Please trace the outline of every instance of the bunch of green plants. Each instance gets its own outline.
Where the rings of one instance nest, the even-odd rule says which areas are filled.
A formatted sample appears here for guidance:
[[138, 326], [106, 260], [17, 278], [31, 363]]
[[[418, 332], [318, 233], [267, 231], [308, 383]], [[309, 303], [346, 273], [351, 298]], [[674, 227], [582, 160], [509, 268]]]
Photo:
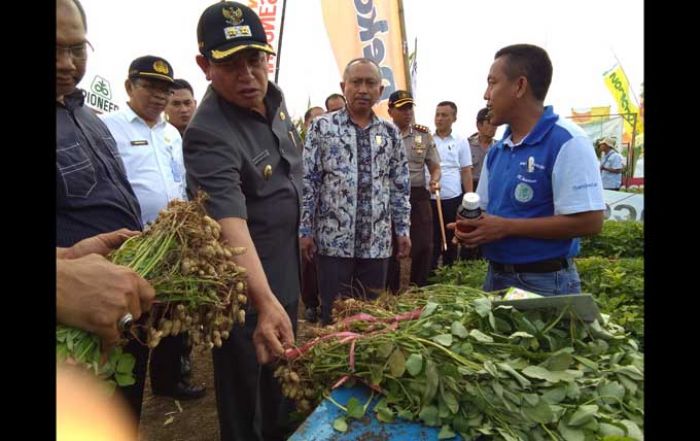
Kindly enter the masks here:
[[[601, 312], [610, 315], [615, 322], [623, 327], [635, 337], [643, 349], [644, 335], [644, 260], [640, 258], [630, 258], [610, 259], [602, 257], [575, 258], [577, 268], [581, 279], [581, 292], [593, 294]], [[434, 276], [429, 280], [433, 283], [460, 285], [476, 288], [480, 288], [483, 284], [487, 269], [487, 262], [479, 260], [459, 261], [452, 265], [438, 268]]]
[[579, 257], [592, 257], [594, 256], [612, 258], [629, 257], [643, 257], [644, 249], [644, 223], [630, 220], [626, 221], [609, 220], [604, 222], [603, 228], [600, 234], [588, 237], [581, 238], [581, 249]]
[[610, 315], [615, 322], [623, 327], [637, 339], [643, 350], [644, 336], [644, 260], [640, 258], [607, 259], [600, 257], [589, 257], [575, 260], [580, 275], [583, 292], [593, 293], [601, 311]]
[[[206, 215], [204, 208], [205, 194], [201, 193], [191, 201], [172, 200], [146, 231], [130, 238], [107, 257], [114, 263], [129, 267], [148, 281], [156, 291], [156, 299], [145, 320], [132, 327], [129, 336], [154, 349], [163, 337], [187, 332], [192, 345], [208, 348], [219, 347], [229, 336], [234, 324], [243, 324], [245, 320], [246, 290], [246, 270], [234, 263], [233, 256], [246, 252], [244, 248], [230, 246], [221, 242], [220, 224]], [[124, 352], [120, 346], [127, 342], [126, 338], [110, 349], [103, 348], [98, 337], [79, 329], [58, 325], [56, 332], [57, 361], [71, 360], [87, 368], [113, 386], [126, 386], [134, 383], [133, 371], [135, 360], [132, 355]]]
[[478, 260], [459, 260], [450, 265], [441, 266], [435, 269], [433, 274], [428, 279], [429, 283], [442, 284], [446, 284], [461, 285], [476, 288], [482, 288], [488, 268], [488, 262], [484, 260], [480, 259]]
[[[385, 295], [372, 302], [349, 300], [336, 303], [335, 312], [339, 324], [325, 329], [319, 337], [302, 348], [287, 352], [287, 360], [275, 370], [285, 395], [295, 400], [300, 409], [308, 410], [323, 397], [330, 398], [331, 385], [364, 383], [382, 397], [374, 408], [377, 419], [389, 423], [398, 417], [441, 428], [439, 438], [446, 439], [461, 435], [463, 439], [530, 440], [643, 439], [644, 361], [635, 339], [629, 337], [621, 327], [605, 317], [600, 321], [585, 324], [570, 309], [519, 311], [510, 306], [493, 306], [492, 297], [476, 289], [451, 285], [433, 285], [397, 296]], [[369, 404], [351, 399], [343, 408], [345, 415], [334, 422], [334, 429], [344, 431], [353, 420], [365, 416]]]

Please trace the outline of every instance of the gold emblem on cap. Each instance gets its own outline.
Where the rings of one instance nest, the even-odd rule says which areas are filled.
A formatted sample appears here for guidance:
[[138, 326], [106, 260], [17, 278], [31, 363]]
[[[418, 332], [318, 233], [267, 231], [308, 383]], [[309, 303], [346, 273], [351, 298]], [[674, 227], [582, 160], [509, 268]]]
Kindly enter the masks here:
[[169, 70], [167, 64], [161, 60], [158, 60], [154, 62], [153, 67], [154, 71], [159, 72], [157, 73], [168, 74]]
[[269, 178], [272, 174], [272, 168], [270, 164], [268, 164], [264, 167], [263, 171], [263, 175], [265, 179], [269, 179]]
[[376, 135], [375, 140], [377, 145], [381, 145], [383, 139], [381, 135]]
[[239, 8], [235, 8], [235, 9], [231, 6], [226, 6], [222, 9], [222, 13], [227, 22], [233, 25], [237, 25], [243, 22], [243, 11]]
[[281, 120], [283, 120], [283, 122], [286, 118], [286, 116], [284, 112], [282, 111], [281, 110], [280, 115]]

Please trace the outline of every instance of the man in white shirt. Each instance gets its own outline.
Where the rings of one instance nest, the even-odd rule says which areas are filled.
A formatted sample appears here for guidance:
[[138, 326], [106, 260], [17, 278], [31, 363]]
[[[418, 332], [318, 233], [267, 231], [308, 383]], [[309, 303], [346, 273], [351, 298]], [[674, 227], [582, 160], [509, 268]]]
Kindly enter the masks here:
[[186, 199], [184, 175], [184, 164], [182, 156], [182, 140], [178, 130], [164, 119], [162, 115], [172, 91], [173, 73], [169, 63], [162, 58], [150, 56], [136, 58], [131, 64], [125, 85], [129, 100], [122, 110], [101, 116], [117, 142], [117, 146], [125, 166], [128, 179], [134, 190], [139, 201], [144, 225], [153, 221], [170, 200], [175, 198]]
[[172, 88], [172, 94], [165, 109], [166, 118], [168, 122], [177, 128], [181, 136], [184, 136], [184, 132], [192, 117], [196, 109], [197, 103], [192, 86], [185, 79], [175, 79]]
[[452, 243], [453, 231], [446, 228], [447, 224], [455, 221], [456, 214], [464, 193], [473, 191], [472, 164], [471, 152], [468, 141], [453, 132], [452, 127], [457, 118], [457, 105], [450, 101], [443, 101], [437, 105], [435, 117], [436, 132], [433, 136], [440, 158], [441, 175], [440, 186], [440, 195], [447, 246], [447, 250], [443, 252], [440, 225], [435, 194], [431, 194], [431, 204], [433, 212], [434, 235], [433, 242], [434, 243], [431, 270], [437, 269], [439, 257], [443, 258], [442, 265], [450, 265], [455, 261], [457, 253], [457, 246]]
[[[137, 58], [130, 65], [125, 87], [130, 100], [122, 110], [101, 116], [115, 140], [127, 173], [127, 177], [138, 199], [144, 226], [154, 220], [171, 199], [187, 199], [181, 135], [175, 127], [167, 122], [162, 116], [173, 90], [174, 77], [172, 67], [165, 59], [150, 55]], [[173, 337], [164, 338], [151, 355], [151, 381], [154, 394], [171, 396], [181, 399], [194, 399], [205, 395], [204, 387], [189, 385], [182, 371], [182, 356], [187, 350], [186, 333]]]
[[598, 141], [597, 145], [601, 152], [600, 167], [603, 188], [609, 190], [619, 191], [622, 183], [623, 161], [622, 156], [615, 150], [616, 142], [615, 138], [611, 137], [604, 137]]

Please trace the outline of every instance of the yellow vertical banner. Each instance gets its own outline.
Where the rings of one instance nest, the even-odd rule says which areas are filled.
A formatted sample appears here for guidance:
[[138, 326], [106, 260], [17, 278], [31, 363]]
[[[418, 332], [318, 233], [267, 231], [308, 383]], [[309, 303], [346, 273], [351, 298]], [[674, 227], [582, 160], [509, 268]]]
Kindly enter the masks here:
[[379, 102], [374, 109], [379, 116], [388, 118], [387, 101], [390, 94], [399, 89], [407, 90], [407, 68], [404, 38], [402, 34], [401, 0], [321, 0], [325, 25], [341, 77], [347, 63], [354, 58], [365, 57], [374, 60], [380, 67], [384, 90]]
[[636, 128], [637, 134], [643, 133], [643, 121], [637, 105], [632, 100], [629, 90], [629, 82], [620, 64], [618, 62], [613, 68], [604, 73], [604, 80], [607, 87], [617, 103], [618, 113], [622, 114], [624, 119], [624, 125], [623, 142], [631, 142], [632, 134], [635, 128], [635, 114], [636, 116]]

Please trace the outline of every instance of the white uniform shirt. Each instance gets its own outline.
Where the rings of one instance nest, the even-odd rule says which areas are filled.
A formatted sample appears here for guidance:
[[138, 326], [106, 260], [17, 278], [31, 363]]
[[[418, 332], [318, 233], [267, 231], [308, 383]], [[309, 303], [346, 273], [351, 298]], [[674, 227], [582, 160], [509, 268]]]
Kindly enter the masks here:
[[166, 207], [169, 201], [176, 198], [186, 200], [185, 175], [181, 136], [176, 128], [162, 118], [151, 128], [128, 105], [122, 110], [100, 116], [107, 126], [115, 139], [127, 173], [127, 177], [136, 195], [140, 205], [143, 224], [153, 221], [161, 210]]
[[[471, 151], [468, 141], [462, 137], [457, 135], [453, 131], [446, 138], [442, 138], [435, 132], [433, 136], [439, 155], [441, 168], [440, 193], [441, 199], [449, 199], [461, 196], [463, 192], [462, 186], [461, 169], [472, 166]], [[435, 200], [435, 195], [431, 193], [431, 198]]]

